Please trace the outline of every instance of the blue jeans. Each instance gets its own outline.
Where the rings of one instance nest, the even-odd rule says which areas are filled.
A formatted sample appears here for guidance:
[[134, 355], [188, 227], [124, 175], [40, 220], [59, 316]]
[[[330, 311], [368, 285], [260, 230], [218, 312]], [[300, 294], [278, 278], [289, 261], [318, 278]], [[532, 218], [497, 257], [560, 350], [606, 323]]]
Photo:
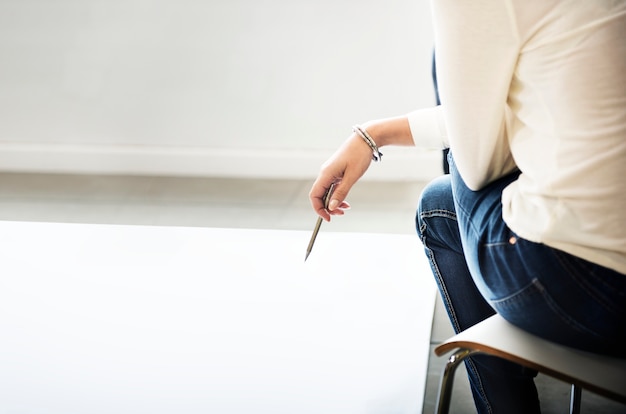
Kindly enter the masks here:
[[[626, 275], [611, 270], [547, 246], [522, 239], [509, 229], [502, 219], [501, 193], [506, 186], [517, 179], [518, 173], [506, 176], [477, 191], [468, 190], [449, 155], [450, 174], [437, 178], [426, 187], [421, 196], [416, 218], [417, 231], [423, 243], [444, 304], [455, 331], [460, 332], [498, 312], [503, 317], [520, 328], [549, 340], [588, 351], [613, 355], [624, 355], [619, 348], [626, 338]], [[498, 358], [487, 356], [476, 356], [465, 361], [475, 403], [479, 413], [539, 413], [540, 409], [533, 378], [536, 372]]]

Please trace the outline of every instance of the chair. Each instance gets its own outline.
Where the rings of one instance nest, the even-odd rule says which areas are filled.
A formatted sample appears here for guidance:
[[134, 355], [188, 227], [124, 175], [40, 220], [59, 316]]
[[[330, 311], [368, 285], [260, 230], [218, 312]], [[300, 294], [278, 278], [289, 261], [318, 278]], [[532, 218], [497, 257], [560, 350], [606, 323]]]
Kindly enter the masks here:
[[440, 383], [436, 413], [448, 413], [450, 404], [453, 381], [456, 368], [466, 357], [477, 354], [486, 354], [504, 358], [566, 382], [572, 384], [570, 403], [570, 413], [575, 414], [580, 412], [581, 390], [586, 389], [603, 396], [626, 404], [626, 359], [610, 357], [584, 352], [547, 341], [517, 328], [496, 314], [480, 323], [448, 339], [435, 348], [435, 352], [439, 357], [455, 349], [444, 368]]

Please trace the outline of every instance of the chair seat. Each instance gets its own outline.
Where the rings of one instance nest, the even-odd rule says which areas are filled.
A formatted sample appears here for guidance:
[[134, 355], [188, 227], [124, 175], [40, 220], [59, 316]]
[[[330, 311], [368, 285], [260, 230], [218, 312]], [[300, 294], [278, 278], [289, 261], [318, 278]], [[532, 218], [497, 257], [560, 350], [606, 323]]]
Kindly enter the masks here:
[[626, 350], [624, 358], [618, 358], [603, 356], [574, 349], [545, 340], [522, 330], [511, 324], [497, 314], [484, 321], [448, 339], [435, 348], [435, 353], [439, 356], [456, 349], [466, 349], [500, 357], [515, 362], [551, 376], [612, 399], [626, 403]]

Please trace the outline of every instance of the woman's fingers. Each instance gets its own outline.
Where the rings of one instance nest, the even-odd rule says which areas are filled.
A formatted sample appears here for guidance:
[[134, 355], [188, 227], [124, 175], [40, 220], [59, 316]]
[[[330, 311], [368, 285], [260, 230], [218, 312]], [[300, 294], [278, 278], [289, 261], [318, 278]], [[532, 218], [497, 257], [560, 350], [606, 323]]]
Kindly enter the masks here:
[[332, 209], [330, 208], [324, 208], [323, 197], [322, 195], [322, 199], [316, 199], [317, 203], [314, 203], [314, 208], [317, 213], [322, 217], [328, 221], [330, 220], [330, 216], [335, 215], [344, 215], [345, 211], [350, 209], [352, 207], [348, 202], [344, 201], [339, 204]]
[[330, 215], [329, 211], [325, 207], [325, 200], [326, 194], [331, 186], [334, 182], [332, 176], [328, 177], [320, 175], [314, 183], [310, 191], [309, 196], [311, 204], [315, 212], [326, 221], [330, 221]]
[[352, 187], [361, 176], [365, 172], [356, 173], [352, 170], [347, 170], [344, 175], [340, 182], [337, 183], [329, 201], [328, 208], [331, 212], [338, 208], [343, 203], [344, 203]]
[[[316, 213], [326, 221], [330, 221], [331, 215], [342, 215], [349, 205], [345, 200], [351, 188], [365, 172], [371, 163], [371, 149], [363, 143], [360, 137], [352, 135], [322, 167], [319, 175], [313, 185], [309, 195], [312, 206]], [[324, 198], [331, 184], [335, 185], [328, 204], [328, 208], [324, 208]]]
[[329, 210], [329, 214], [332, 216], [333, 215], [344, 215], [346, 211], [350, 209], [351, 207], [349, 203], [344, 201], [339, 206], [332, 210]]

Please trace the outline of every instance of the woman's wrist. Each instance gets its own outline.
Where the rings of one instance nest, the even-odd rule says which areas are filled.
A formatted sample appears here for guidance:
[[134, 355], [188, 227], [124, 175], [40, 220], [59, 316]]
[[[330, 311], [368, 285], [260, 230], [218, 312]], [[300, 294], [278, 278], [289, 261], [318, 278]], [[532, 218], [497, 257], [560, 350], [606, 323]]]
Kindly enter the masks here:
[[370, 148], [372, 152], [372, 160], [376, 162], [381, 161], [383, 156], [374, 140], [364, 127], [362, 127], [359, 125], [354, 125], [353, 128], [353, 132], [357, 134]]
[[407, 117], [403, 116], [401, 117], [390, 118], [379, 120], [368, 121], [360, 126], [362, 127], [372, 139], [378, 148], [390, 145], [409, 146], [414, 145]]

